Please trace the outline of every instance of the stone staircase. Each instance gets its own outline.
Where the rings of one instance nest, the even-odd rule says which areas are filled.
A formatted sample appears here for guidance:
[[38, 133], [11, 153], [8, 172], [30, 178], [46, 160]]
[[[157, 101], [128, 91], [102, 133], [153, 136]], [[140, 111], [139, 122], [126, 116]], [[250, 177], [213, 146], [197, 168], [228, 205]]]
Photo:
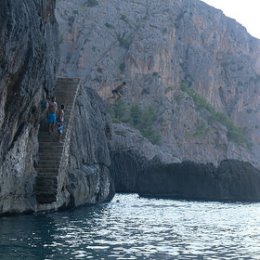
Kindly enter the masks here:
[[70, 131], [68, 131], [73, 113], [74, 105], [79, 86], [79, 79], [67, 78], [58, 78], [57, 83], [54, 94], [58, 104], [58, 108], [63, 103], [65, 107], [64, 111], [65, 117], [64, 125], [65, 127], [65, 132], [63, 135], [63, 143], [58, 142], [58, 133], [49, 133], [48, 130], [47, 124], [42, 124], [39, 131], [39, 162], [36, 169], [38, 173], [36, 178], [35, 191], [36, 199], [39, 204], [49, 204], [55, 202], [57, 198], [58, 188], [59, 186], [58, 181], [58, 177], [61, 170], [61, 162], [63, 157], [64, 151], [64, 147], [70, 139]]

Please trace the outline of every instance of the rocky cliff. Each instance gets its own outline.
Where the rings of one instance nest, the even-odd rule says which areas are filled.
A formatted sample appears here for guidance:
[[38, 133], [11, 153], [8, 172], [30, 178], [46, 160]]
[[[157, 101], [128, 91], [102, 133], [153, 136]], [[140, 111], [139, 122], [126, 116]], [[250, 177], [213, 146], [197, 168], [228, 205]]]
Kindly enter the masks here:
[[[131, 109], [135, 104], [142, 110], [152, 107], [157, 113], [153, 123], [160, 137], [160, 146], [181, 159], [218, 165], [224, 159], [235, 159], [249, 161], [259, 168], [259, 106], [260, 62], [259, 57], [260, 41], [250, 36], [244, 28], [234, 20], [226, 17], [222, 12], [196, 0], [156, 1], [121, 1], [117, 0], [101, 1], [96, 0], [90, 1], [80, 0], [76, 3], [58, 0], [57, 15], [61, 27], [60, 42], [62, 52], [60, 73], [66, 75], [77, 74], [88, 82], [89, 86], [97, 90], [102, 97], [111, 104], [117, 104], [119, 96], [124, 106], [125, 114], [117, 117], [116, 121], [131, 121]], [[118, 89], [121, 95], [113, 95]]]
[[[4, 214], [21, 213], [56, 209], [62, 207], [71, 207], [87, 203], [91, 204], [107, 200], [113, 196], [114, 188], [108, 168], [110, 161], [107, 141], [111, 136], [111, 123], [105, 111], [104, 104], [92, 91], [82, 88], [79, 92], [74, 111], [72, 112], [73, 120], [71, 140], [64, 149], [67, 153], [63, 155], [61, 165], [66, 167], [53, 186], [62, 187], [57, 192], [57, 200], [51, 204], [41, 203], [36, 199], [36, 179], [39, 162], [39, 142], [38, 137], [40, 126], [42, 131], [47, 129], [44, 113], [44, 100], [55, 93], [55, 72], [58, 61], [58, 31], [57, 24], [54, 14], [55, 0], [34, 0], [12, 1], [3, 0], [0, 4], [0, 30], [1, 34], [0, 41], [0, 215]], [[42, 183], [38, 183], [38, 189], [42, 188]], [[41, 176], [40, 181], [46, 181]], [[49, 143], [49, 150], [53, 149]], [[60, 91], [60, 96], [65, 95]], [[53, 167], [47, 164], [47, 168]], [[47, 148], [42, 146], [42, 150]]]
[[234, 160], [223, 160], [217, 168], [212, 164], [201, 164], [188, 161], [180, 163], [171, 163], [165, 164], [155, 159], [150, 162], [137, 177], [137, 182], [136, 189], [141, 196], [153, 196], [166, 198], [199, 200], [228, 201], [240, 201], [253, 202], [260, 201], [260, 171], [253, 167], [251, 164]]
[[[139, 134], [133, 137], [135, 130], [129, 131], [129, 125], [137, 129], [157, 147], [150, 144], [151, 149], [150, 153], [164, 161], [171, 157], [183, 162], [187, 160], [197, 163], [212, 163], [217, 168], [223, 160], [232, 159], [249, 162], [259, 169], [260, 149], [259, 129], [260, 115], [259, 99], [260, 71], [260, 41], [249, 35], [245, 28], [232, 19], [228, 18], [220, 11], [196, 0], [157, 1], [153, 0], [122, 1], [116, 0], [103, 1], [95, 0], [80, 0], [76, 3], [59, 0], [57, 8], [57, 18], [60, 24], [60, 44], [62, 52], [59, 70], [62, 75], [78, 74], [89, 86], [97, 90], [101, 97], [111, 105], [111, 113], [115, 123], [126, 123], [114, 127], [122, 129], [114, 132], [114, 138], [111, 144], [111, 153], [113, 158], [112, 169], [118, 181], [116, 185], [119, 190], [131, 191], [136, 179], [131, 180], [128, 176], [135, 176], [137, 167], [141, 170], [144, 158], [149, 161], [146, 150], [148, 146], [143, 146], [131, 143], [139, 138]], [[134, 147], [139, 147], [138, 151]]]
[[65, 186], [70, 195], [66, 203], [69, 207], [78, 206], [84, 204], [93, 204], [110, 200], [114, 195], [115, 191], [114, 187], [114, 183], [111, 177], [109, 167], [111, 163], [108, 146], [108, 142], [111, 138], [111, 120], [107, 113], [103, 102], [92, 89], [81, 87], [76, 103], [76, 108], [73, 116], [75, 117], [72, 129], [71, 142], [69, 153], [69, 165], [65, 180]]
[[1, 35], [0, 40], [0, 213], [10, 212], [29, 211], [34, 207], [33, 188], [35, 176], [34, 164], [37, 160], [38, 148], [37, 136], [41, 110], [40, 104], [43, 97], [48, 93], [52, 92], [57, 53], [56, 51], [57, 43], [55, 36], [57, 33], [57, 28], [54, 13], [54, 1], [27, 0], [21, 1], [13, 1], [3, 0], [0, 4], [0, 31]]
[[55, 87], [55, 95], [59, 104], [64, 104], [65, 122], [64, 120], [65, 132], [62, 137], [58, 138], [58, 133], [49, 133], [47, 125], [41, 124], [39, 135], [39, 161], [37, 164], [37, 176], [34, 190], [37, 203], [35, 209], [36, 212], [69, 208], [85, 204], [94, 204], [110, 200], [115, 193], [114, 184], [109, 171], [110, 161], [110, 156], [108, 146], [108, 142], [111, 138], [111, 120], [106, 111], [106, 107], [101, 99], [93, 90], [81, 85], [79, 79], [75, 78], [57, 78], [57, 83]]

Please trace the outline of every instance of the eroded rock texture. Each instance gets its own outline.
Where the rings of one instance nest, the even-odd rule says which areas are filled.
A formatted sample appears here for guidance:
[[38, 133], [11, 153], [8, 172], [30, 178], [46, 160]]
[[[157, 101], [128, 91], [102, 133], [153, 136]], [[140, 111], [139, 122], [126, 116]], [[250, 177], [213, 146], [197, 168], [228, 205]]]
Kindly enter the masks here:
[[111, 120], [107, 113], [103, 102], [92, 89], [82, 87], [76, 102], [76, 108], [74, 113], [75, 121], [72, 131], [71, 144], [69, 152], [69, 162], [68, 175], [66, 179], [66, 187], [70, 194], [69, 202], [69, 206], [76, 206], [84, 204], [93, 204], [106, 201], [110, 199], [114, 196], [114, 183], [110, 175], [109, 167], [111, 162], [108, 146], [108, 140], [111, 139]]
[[[125, 123], [134, 121], [129, 116], [132, 107], [137, 104], [142, 110], [151, 107], [158, 113], [153, 125], [161, 136], [161, 143], [155, 147], [137, 131], [125, 125], [115, 125], [114, 136], [110, 147], [112, 158], [111, 169], [115, 177], [117, 191], [135, 191], [137, 182], [136, 178], [148, 167], [153, 157], [158, 158], [162, 166], [169, 163], [168, 158], [174, 162], [193, 161], [195, 169], [209, 165], [218, 168], [221, 162], [228, 159], [232, 167], [234, 158], [242, 163], [248, 162], [258, 168], [260, 167], [260, 138], [259, 134], [260, 110], [259, 95], [260, 87], [260, 41], [250, 36], [243, 27], [234, 20], [224, 16], [222, 12], [196, 0], [132, 1], [121, 0], [95, 1], [78, 0], [77, 2], [58, 0], [57, 17], [60, 24], [60, 44], [62, 53], [59, 71], [63, 76], [76, 74], [85, 80], [89, 86], [97, 90], [104, 100], [113, 105], [119, 101], [124, 104], [126, 113], [120, 118]], [[112, 94], [122, 82], [126, 82], [118, 96]], [[251, 170], [247, 166], [241, 175], [250, 174]], [[248, 181], [248, 188], [254, 182]]]
[[139, 131], [130, 127], [125, 124], [113, 124], [113, 137], [110, 143], [111, 166], [110, 167], [111, 173], [113, 174], [113, 178], [115, 182], [115, 190], [118, 192], [137, 192], [138, 182], [139, 175], [145, 170], [150, 163], [152, 161], [156, 158], [162, 163], [174, 163], [181, 162], [181, 160], [173, 155], [174, 154], [169, 153], [156, 145], [151, 144], [147, 139], [143, 137]]
[[193, 0], [159, 1], [155, 0], [147, 1], [140, 0], [134, 1], [111, 0], [105, 1], [91, 1], [79, 0], [78, 2], [58, 0], [57, 17], [60, 24], [60, 44], [62, 52], [59, 72], [64, 75], [78, 75], [87, 81], [89, 86], [96, 89], [102, 97], [110, 103], [115, 103], [112, 91], [125, 80], [126, 84], [121, 93], [121, 99], [129, 109], [134, 103], [144, 108], [152, 106], [159, 115], [154, 123], [162, 137], [160, 146], [182, 159], [206, 163], [211, 162], [217, 165], [224, 159], [235, 159], [248, 161], [258, 167], [260, 159], [259, 119], [260, 115], [259, 100], [260, 68], [259, 51], [260, 41], [250, 36], [242, 26], [235, 21], [224, 16], [222, 12], [208, 6], [200, 1]]
[[35, 175], [34, 162], [37, 161], [38, 145], [37, 139], [39, 120], [41, 107], [40, 104], [45, 92], [51, 93], [54, 80], [54, 70], [57, 56], [56, 49], [57, 45], [55, 36], [57, 33], [54, 15], [54, 9], [55, 1], [31, 0], [12, 1], [6, 0], [0, 1], [0, 213], [7, 213], [31, 211], [34, 209], [35, 203], [33, 191], [33, 187]]
[[253, 167], [249, 163], [241, 162], [234, 160], [224, 160], [217, 168], [212, 164], [196, 164], [188, 161], [176, 164], [167, 164], [157, 163], [155, 159], [139, 176], [137, 183], [137, 189], [141, 195], [148, 196], [153, 196], [183, 199], [209, 200], [226, 201], [260, 201], [260, 192], [259, 188], [260, 182], [260, 171]]

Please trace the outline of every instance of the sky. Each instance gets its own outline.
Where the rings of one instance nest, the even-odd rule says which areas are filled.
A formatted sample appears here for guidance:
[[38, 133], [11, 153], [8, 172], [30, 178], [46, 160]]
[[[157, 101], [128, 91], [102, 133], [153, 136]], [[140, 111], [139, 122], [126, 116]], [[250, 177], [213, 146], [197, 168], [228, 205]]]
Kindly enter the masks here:
[[260, 39], [260, 0], [202, 0], [202, 1], [223, 11], [225, 15], [231, 17], [235, 19], [246, 28], [249, 33], [253, 36]]

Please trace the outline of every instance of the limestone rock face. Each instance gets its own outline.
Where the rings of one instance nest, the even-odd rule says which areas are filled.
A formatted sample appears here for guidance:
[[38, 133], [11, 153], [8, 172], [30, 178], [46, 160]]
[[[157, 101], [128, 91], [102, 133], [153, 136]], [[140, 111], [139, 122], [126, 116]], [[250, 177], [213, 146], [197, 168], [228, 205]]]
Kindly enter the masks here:
[[248, 163], [236, 161], [237, 160], [224, 160], [217, 168], [212, 164], [197, 164], [188, 161], [177, 164], [159, 164], [155, 161], [140, 174], [137, 183], [139, 194], [146, 196], [153, 196], [183, 199], [212, 200], [223, 201], [260, 201], [260, 192], [259, 188], [260, 182], [260, 171], [258, 170]]
[[55, 1], [28, 0], [22, 1], [16, 1], [2, 0], [0, 3], [0, 115], [0, 214], [32, 211], [35, 206], [35, 199], [33, 193], [33, 187], [35, 176], [34, 164], [37, 160], [38, 146], [38, 142], [37, 138], [40, 114], [41, 108], [40, 104], [45, 91], [51, 93], [54, 80], [54, 75], [57, 53], [57, 43], [55, 39], [57, 32], [57, 27], [54, 15], [54, 9]]
[[69, 150], [69, 166], [66, 181], [66, 187], [70, 194], [69, 202], [66, 202], [71, 206], [76, 206], [84, 204], [93, 204], [106, 201], [111, 199], [115, 193], [114, 188], [114, 183], [110, 175], [109, 167], [111, 162], [108, 146], [108, 140], [111, 139], [111, 129], [112, 127], [111, 120], [106, 111], [106, 108], [103, 102], [92, 89], [81, 87], [76, 103], [74, 124], [72, 132], [70, 149]]
[[95, 1], [87, 1], [83, 0], [73, 1], [58, 0], [56, 13], [60, 26], [61, 61], [59, 70], [60, 74], [68, 76], [76, 74], [85, 80], [89, 87], [96, 89], [103, 99], [112, 104], [116, 101], [112, 94], [113, 90], [125, 80], [126, 84], [122, 90], [120, 100], [124, 102], [129, 111], [133, 105], [137, 104], [144, 109], [150, 106], [159, 114], [154, 124], [162, 138], [159, 146], [182, 161], [189, 160], [199, 163], [212, 163], [217, 167], [224, 159], [234, 159], [251, 162], [254, 166], [259, 167], [260, 155], [259, 125], [260, 119], [259, 95], [260, 73], [260, 41], [249, 35], [243, 27], [234, 20], [226, 17], [222, 12], [196, 0], [134, 1], [119, 0]]
[[[205, 178], [205, 183], [211, 182], [211, 171], [226, 175], [225, 179], [213, 185], [230, 185], [230, 189], [222, 192], [216, 190], [219, 199], [232, 198], [232, 184], [235, 179], [235, 175], [221, 166], [228, 164], [231, 169], [235, 164], [244, 167], [237, 177], [246, 182], [246, 189], [255, 189], [253, 178], [258, 184], [258, 176], [252, 168], [242, 166], [248, 162], [256, 168], [260, 168], [260, 141], [259, 137], [260, 107], [259, 97], [260, 93], [260, 40], [249, 35], [245, 28], [232, 19], [225, 17], [221, 11], [207, 5], [201, 1], [193, 0], [167, 0], [163, 1], [151, 0], [121, 1], [123, 0], [91, 1], [80, 0], [76, 3], [72, 1], [58, 0], [56, 12], [60, 27], [61, 61], [59, 71], [61, 75], [77, 75], [87, 82], [88, 86], [97, 90], [100, 96], [112, 106], [121, 102], [117, 109], [121, 108], [121, 117], [115, 118], [118, 124], [114, 124], [113, 138], [110, 144], [112, 163], [110, 168], [115, 180], [116, 190], [124, 192], [137, 191], [138, 179], [143, 177], [148, 182], [149, 172], [156, 179], [159, 171], [168, 165], [177, 165], [189, 161], [197, 174], [209, 171], [209, 176]], [[131, 117], [131, 109], [137, 105], [142, 110], [152, 107], [158, 116], [154, 118], [153, 126], [161, 137], [161, 143], [153, 145], [136, 130], [130, 127], [135, 119]], [[237, 194], [236, 188], [234, 199], [260, 199], [257, 193], [243, 197]], [[151, 168], [155, 160], [157, 162], [156, 171]], [[168, 166], [174, 176], [175, 166]], [[206, 198], [206, 194], [198, 194], [193, 196]], [[119, 90], [118, 86], [124, 82], [127, 83]], [[198, 189], [202, 186], [198, 183]]]
[[115, 190], [118, 192], [137, 192], [138, 182], [139, 176], [146, 167], [156, 158], [162, 163], [174, 163], [181, 162], [178, 158], [159, 147], [150, 143], [147, 139], [143, 137], [139, 131], [124, 124], [113, 124], [113, 137], [110, 143], [110, 147], [111, 163], [110, 170], [113, 175], [113, 178], [115, 182]]
[[182, 161], [177, 157], [160, 147], [153, 145], [136, 130], [124, 124], [114, 124], [113, 140], [110, 142], [111, 158], [112, 162], [110, 169], [115, 181], [115, 190], [119, 192], [133, 192], [138, 193], [142, 196], [180, 199], [203, 200], [226, 201], [260, 201], [260, 192], [259, 188], [260, 182], [260, 171], [247, 162], [235, 160], [224, 160], [217, 166], [211, 163], [204, 164], [187, 161]]

